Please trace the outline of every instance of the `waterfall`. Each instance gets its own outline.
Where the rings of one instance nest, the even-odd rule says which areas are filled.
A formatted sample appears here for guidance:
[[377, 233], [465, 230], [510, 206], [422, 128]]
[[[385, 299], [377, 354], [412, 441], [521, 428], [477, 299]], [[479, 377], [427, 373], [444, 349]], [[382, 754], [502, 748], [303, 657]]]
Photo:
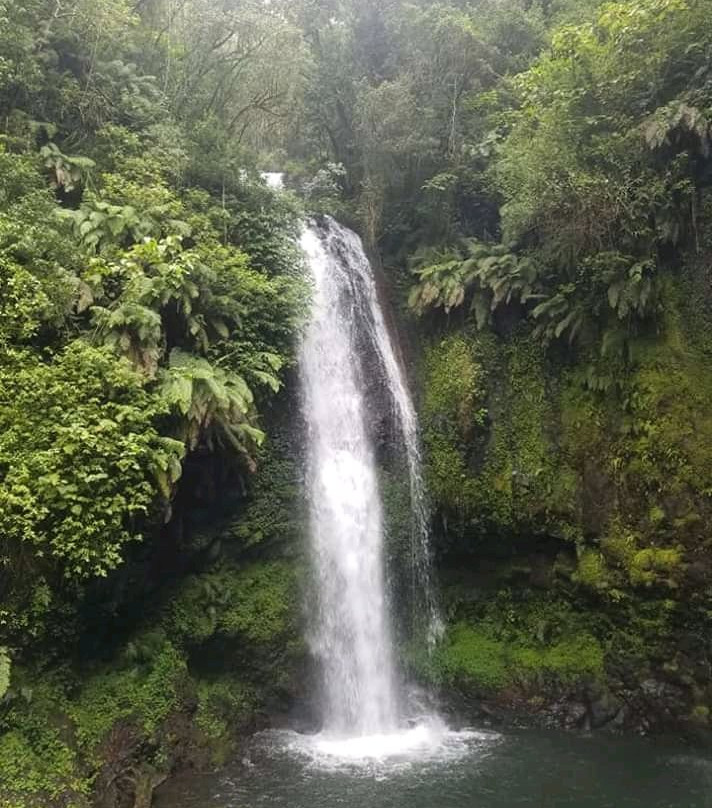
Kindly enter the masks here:
[[368, 316], [364, 318], [384, 370], [388, 388], [394, 407], [395, 418], [404, 444], [409, 476], [411, 511], [411, 550], [412, 588], [411, 597], [416, 626], [423, 629], [428, 646], [432, 648], [441, 635], [443, 627], [431, 574], [430, 541], [430, 516], [423, 477], [417, 417], [404, 374], [393, 346], [380, 304], [372, 269], [359, 237], [352, 231], [338, 225], [332, 221], [330, 227], [331, 252], [338, 255], [358, 278], [365, 298]]
[[374, 454], [367, 436], [362, 388], [359, 378], [359, 358], [355, 349], [354, 324], [359, 308], [348, 267], [333, 257], [314, 228], [307, 228], [300, 241], [315, 282], [311, 321], [301, 347], [300, 364], [304, 410], [308, 426], [310, 528], [318, 601], [311, 642], [323, 668], [326, 728], [334, 733], [364, 735], [392, 731], [397, 722], [394, 667], [386, 595], [383, 549], [383, 520]]
[[399, 713], [384, 560], [384, 527], [376, 461], [366, 425], [362, 358], [357, 347], [359, 334], [366, 333], [380, 363], [404, 446], [409, 474], [413, 525], [412, 565], [419, 610], [425, 612], [429, 639], [434, 639], [440, 627], [429, 571], [427, 506], [422, 479], [415, 412], [380, 306], [373, 273], [358, 236], [326, 216], [320, 226], [305, 227], [300, 243], [315, 283], [311, 319], [301, 347], [300, 362], [304, 410], [308, 428], [308, 483], [310, 506], [310, 529], [318, 605], [312, 622], [311, 641], [324, 677], [325, 729], [337, 735], [368, 735], [392, 732], [398, 727]]

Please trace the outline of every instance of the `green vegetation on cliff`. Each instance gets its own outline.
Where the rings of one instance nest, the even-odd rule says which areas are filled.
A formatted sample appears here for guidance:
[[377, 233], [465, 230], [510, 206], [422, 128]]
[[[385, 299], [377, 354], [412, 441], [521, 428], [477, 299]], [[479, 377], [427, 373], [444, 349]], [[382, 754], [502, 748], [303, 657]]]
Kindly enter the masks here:
[[[652, 340], [613, 393], [589, 389], [587, 359], [549, 355], [519, 331], [500, 337], [469, 330], [435, 340], [424, 356], [424, 425], [430, 486], [438, 506], [442, 563], [450, 612], [457, 624], [444, 648], [441, 674], [467, 690], [467, 679], [489, 691], [514, 686], [524, 693], [540, 692], [544, 680], [528, 677], [520, 653], [530, 648], [530, 666], [562, 686], [573, 669], [585, 683], [593, 669], [588, 660], [598, 659], [597, 677], [618, 693], [632, 691], [644, 681], [660, 679], [685, 693], [675, 710], [694, 711], [710, 699], [704, 639], [709, 625], [710, 604], [708, 539], [710, 475], [709, 399], [707, 393], [712, 375], [696, 349], [695, 337], [674, 329], [674, 317], [667, 338]], [[599, 649], [590, 655], [582, 647], [570, 656], [580, 666], [560, 671], [550, 660], [558, 658], [562, 643]], [[539, 622], [528, 617], [534, 607], [566, 630], [561, 641], [542, 634]], [[510, 631], [508, 612], [499, 602], [506, 592], [515, 593], [510, 607], [523, 628], [514, 636]], [[578, 624], [560, 617], [562, 602], [581, 616]]]
[[[712, 599], [712, 271], [712, 6], [709, 0], [530, 1], [230, 0], [0, 0], [0, 646], [0, 807], [136, 805], [175, 767], [224, 761], [238, 733], [302, 697], [304, 650], [300, 625], [302, 507], [292, 363], [307, 292], [294, 244], [301, 208], [336, 213], [357, 228], [383, 264], [382, 279], [410, 339], [448, 631], [432, 658], [410, 648], [412, 669], [468, 701], [484, 699], [538, 711], [565, 700], [586, 704], [570, 723], [615, 721], [634, 728], [709, 727]], [[382, 469], [394, 582], [411, 530], [401, 469]], [[276, 195], [260, 178], [259, 169], [285, 169], [294, 194]]]
[[[282, 108], [294, 80], [283, 45], [294, 42], [294, 27], [274, 9], [194, 1], [179, 12], [172, 4], [121, 0], [0, 2], [0, 520], [0, 805], [7, 807], [138, 803], [175, 766], [226, 754], [240, 726], [251, 725], [260, 709], [278, 707], [302, 658], [293, 619], [297, 564], [284, 560], [291, 537], [264, 514], [254, 478], [258, 465], [282, 470], [268, 489], [275, 512], [294, 510], [288, 437], [273, 448], [265, 434], [273, 400], [285, 382], [307, 293], [294, 243], [300, 210], [291, 198], [274, 194], [260, 179], [253, 136]], [[283, 52], [284, 77], [260, 78], [277, 51]], [[237, 659], [220, 646], [228, 637], [240, 650]], [[225, 662], [210, 669], [200, 663], [212, 656]]]
[[[219, 763], [233, 750], [236, 733], [255, 725], [255, 710], [279, 700], [290, 685], [289, 670], [300, 664], [301, 646], [295, 646], [291, 639], [299, 631], [293, 620], [296, 585], [290, 569], [281, 563], [251, 565], [241, 569], [224, 566], [187, 579], [163, 610], [152, 615], [145, 628], [116, 650], [112, 658], [76, 669], [65, 666], [53, 672], [18, 667], [14, 673], [14, 688], [2, 718], [9, 730], [0, 736], [0, 806], [42, 806], [55, 802], [79, 807], [91, 804], [92, 794], [111, 795], [141, 777], [160, 782], [177, 762], [201, 765]], [[220, 645], [227, 638], [234, 640], [228, 647]], [[206, 664], [206, 656], [218, 664]]]

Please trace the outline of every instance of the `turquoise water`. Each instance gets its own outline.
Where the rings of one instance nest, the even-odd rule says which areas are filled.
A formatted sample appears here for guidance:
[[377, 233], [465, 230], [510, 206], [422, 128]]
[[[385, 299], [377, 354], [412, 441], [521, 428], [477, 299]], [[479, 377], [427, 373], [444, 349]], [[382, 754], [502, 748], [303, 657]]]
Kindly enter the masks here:
[[157, 808], [516, 808], [522, 806], [541, 808], [712, 808], [712, 758], [681, 746], [635, 738], [621, 738], [604, 735], [583, 736], [552, 732], [524, 730], [501, 732], [478, 731], [449, 734], [437, 748], [380, 759], [334, 757], [316, 749], [310, 740], [292, 733], [264, 733], [255, 737], [238, 761], [221, 774], [180, 776], [158, 791]]

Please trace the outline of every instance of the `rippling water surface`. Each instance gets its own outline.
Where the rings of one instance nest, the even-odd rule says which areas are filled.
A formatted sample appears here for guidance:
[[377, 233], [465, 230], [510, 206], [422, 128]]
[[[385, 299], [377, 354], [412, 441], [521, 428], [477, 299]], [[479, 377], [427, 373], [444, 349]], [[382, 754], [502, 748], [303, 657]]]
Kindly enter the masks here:
[[435, 808], [515, 808], [520, 805], [541, 808], [712, 808], [712, 759], [670, 744], [633, 738], [620, 739], [601, 735], [583, 736], [537, 731], [509, 731], [501, 733], [471, 729], [453, 732], [433, 723], [390, 735], [344, 740], [320, 736], [303, 736], [290, 732], [267, 732], [256, 735], [242, 758], [222, 774], [183, 776], [172, 781], [158, 793], [157, 808]]

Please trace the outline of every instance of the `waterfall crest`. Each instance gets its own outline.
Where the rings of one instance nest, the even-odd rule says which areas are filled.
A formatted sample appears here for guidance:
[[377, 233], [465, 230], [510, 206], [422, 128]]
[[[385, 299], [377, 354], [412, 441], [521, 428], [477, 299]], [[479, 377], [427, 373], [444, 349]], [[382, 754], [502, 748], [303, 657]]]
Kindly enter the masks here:
[[327, 216], [317, 225], [305, 227], [300, 241], [315, 285], [311, 317], [300, 351], [300, 371], [304, 412], [308, 429], [308, 479], [311, 542], [316, 582], [317, 612], [312, 621], [311, 643], [323, 671], [325, 730], [338, 735], [374, 735], [396, 731], [400, 720], [384, 560], [384, 525], [376, 462], [367, 427], [362, 357], [357, 347], [360, 333], [368, 335], [392, 403], [394, 419], [404, 444], [410, 483], [414, 609], [425, 618], [428, 639], [434, 641], [440, 627], [430, 574], [427, 503], [421, 474], [416, 415], [379, 301], [373, 272], [357, 235]]

